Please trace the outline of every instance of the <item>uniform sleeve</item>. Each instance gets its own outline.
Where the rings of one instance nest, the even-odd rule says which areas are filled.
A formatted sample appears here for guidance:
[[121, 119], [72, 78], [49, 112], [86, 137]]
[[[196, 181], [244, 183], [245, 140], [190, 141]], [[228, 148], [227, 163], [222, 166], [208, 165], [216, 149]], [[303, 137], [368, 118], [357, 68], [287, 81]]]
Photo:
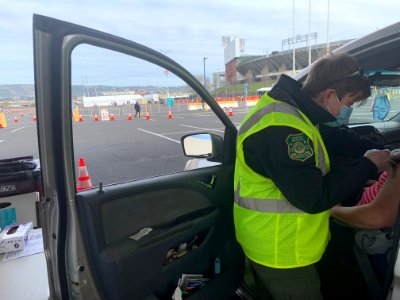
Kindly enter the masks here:
[[362, 156], [367, 151], [371, 149], [384, 149], [385, 145], [374, 141], [371, 139], [363, 136], [359, 134], [354, 130], [346, 126], [335, 127], [331, 127], [326, 125], [320, 125], [320, 132], [323, 139], [328, 152], [330, 156], [344, 156], [350, 158], [358, 158]]
[[[264, 176], [271, 178], [290, 203], [296, 207], [308, 213], [318, 213], [326, 210], [354, 195], [362, 187], [366, 180], [373, 176], [378, 170], [371, 161], [364, 157], [352, 162], [331, 167], [331, 172], [324, 176], [320, 170], [315, 165], [315, 156], [312, 141], [302, 132], [290, 127], [274, 126], [265, 129], [248, 137], [244, 143], [244, 151], [246, 163], [255, 171]], [[298, 152], [293, 142], [299, 138], [305, 148]], [[308, 150], [312, 149], [312, 153]]]

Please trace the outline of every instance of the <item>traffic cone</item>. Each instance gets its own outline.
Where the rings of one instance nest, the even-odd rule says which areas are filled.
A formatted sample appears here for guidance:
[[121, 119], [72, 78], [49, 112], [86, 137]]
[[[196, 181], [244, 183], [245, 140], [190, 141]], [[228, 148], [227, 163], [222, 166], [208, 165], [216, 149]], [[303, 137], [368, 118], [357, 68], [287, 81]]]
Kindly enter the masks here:
[[24, 113], [21, 113], [20, 116], [23, 117], [24, 117]]
[[114, 121], [115, 119], [114, 115], [112, 113], [110, 116], [110, 121]]
[[7, 123], [5, 114], [4, 112], [0, 112], [0, 128], [5, 128], [7, 127]]
[[231, 106], [229, 109], [229, 116], [233, 116], [233, 112]]
[[36, 115], [33, 116], [33, 121], [36, 122], [37, 118], [36, 119]]
[[146, 120], [150, 120], [150, 116], [148, 112], [146, 110]]
[[99, 119], [96, 113], [94, 116], [94, 121], [97, 122], [99, 121]]
[[131, 113], [129, 113], [128, 116], [128, 120], [133, 120]]
[[169, 107], [168, 118], [168, 119], [172, 119], [172, 113], [170, 108]]
[[78, 183], [76, 187], [76, 190], [79, 191], [92, 188], [94, 187], [92, 186], [89, 174], [88, 174], [85, 162], [83, 158], [80, 158], [79, 160], [79, 164], [78, 175], [79, 173], [78, 179]]
[[18, 123], [18, 119], [15, 115], [14, 120], [15, 121], [13, 122]]
[[79, 122], [83, 122], [83, 118], [80, 114], [79, 118]]

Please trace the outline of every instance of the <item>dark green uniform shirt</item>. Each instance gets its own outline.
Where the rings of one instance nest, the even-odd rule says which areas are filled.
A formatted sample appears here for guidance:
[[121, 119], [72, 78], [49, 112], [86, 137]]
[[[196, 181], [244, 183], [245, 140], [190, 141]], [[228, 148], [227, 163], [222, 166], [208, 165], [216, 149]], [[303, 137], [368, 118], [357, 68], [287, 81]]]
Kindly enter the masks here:
[[[356, 160], [339, 164], [331, 165], [331, 170], [327, 175], [323, 176], [320, 170], [315, 165], [315, 159], [314, 154], [303, 161], [291, 159], [290, 154], [290, 146], [287, 142], [288, 136], [303, 133], [292, 127], [281, 126], [270, 126], [247, 138], [244, 143], [244, 154], [246, 162], [253, 170], [262, 175], [271, 178], [292, 205], [308, 213], [318, 213], [326, 210], [356, 194], [368, 179], [373, 177], [377, 171], [376, 166], [368, 159], [363, 156]], [[269, 93], [271, 97], [277, 100], [288, 103], [300, 109], [310, 120], [314, 125], [334, 121], [335, 117], [322, 108], [302, 92], [300, 83], [290, 77], [282, 75], [279, 81]], [[305, 134], [304, 137], [313, 148], [312, 142]]]

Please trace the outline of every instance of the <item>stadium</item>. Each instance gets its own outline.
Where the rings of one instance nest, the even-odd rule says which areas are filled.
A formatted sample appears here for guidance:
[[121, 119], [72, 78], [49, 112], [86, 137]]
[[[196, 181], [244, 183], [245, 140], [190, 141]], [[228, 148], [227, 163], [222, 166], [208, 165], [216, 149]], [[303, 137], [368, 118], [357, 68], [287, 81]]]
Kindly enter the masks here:
[[[331, 51], [347, 43], [352, 40], [344, 40], [332, 42], [328, 45], [324, 43], [295, 48], [294, 45], [301, 42], [311, 43], [312, 38], [316, 40], [316, 33], [296, 37], [295, 42], [291, 39], [282, 40], [282, 48], [287, 45], [292, 48], [287, 50], [275, 51], [266, 55], [244, 55], [244, 40], [237, 37], [223, 37], [225, 72], [214, 74], [213, 78], [213, 82], [215, 89], [225, 86], [231, 86], [241, 84], [250, 84], [258, 82], [264, 82], [266, 86], [269, 82], [277, 80], [280, 74], [293, 75], [293, 61], [295, 61], [295, 72], [300, 71], [319, 58], [326, 55], [327, 51]], [[295, 60], [293, 57], [293, 48], [295, 53]]]

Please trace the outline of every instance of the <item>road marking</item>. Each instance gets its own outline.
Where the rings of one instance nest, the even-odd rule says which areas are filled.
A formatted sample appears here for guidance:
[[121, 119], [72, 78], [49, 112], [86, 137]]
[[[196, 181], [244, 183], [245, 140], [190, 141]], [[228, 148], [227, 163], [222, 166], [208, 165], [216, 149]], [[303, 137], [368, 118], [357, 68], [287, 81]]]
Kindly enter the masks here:
[[138, 130], [154, 135], [158, 136], [177, 143], [181, 143], [180, 141], [172, 139], [156, 133], [152, 132], [139, 128], [138, 129]]
[[0, 143], [6, 141], [4, 140], [0, 140]]
[[177, 134], [183, 134], [197, 132], [201, 132], [205, 130], [202, 129], [197, 130], [184, 131], [176, 132], [172, 132], [164, 133], [164, 135]]
[[17, 131], [25, 128], [25, 126], [18, 128], [10, 132], [12, 132], [13, 133]]
[[188, 125], [180, 124], [180, 126], [182, 126], [192, 128], [203, 130], [208, 131], [208, 130], [220, 132], [224, 132], [224, 130], [213, 129], [207, 128], [197, 127]]

